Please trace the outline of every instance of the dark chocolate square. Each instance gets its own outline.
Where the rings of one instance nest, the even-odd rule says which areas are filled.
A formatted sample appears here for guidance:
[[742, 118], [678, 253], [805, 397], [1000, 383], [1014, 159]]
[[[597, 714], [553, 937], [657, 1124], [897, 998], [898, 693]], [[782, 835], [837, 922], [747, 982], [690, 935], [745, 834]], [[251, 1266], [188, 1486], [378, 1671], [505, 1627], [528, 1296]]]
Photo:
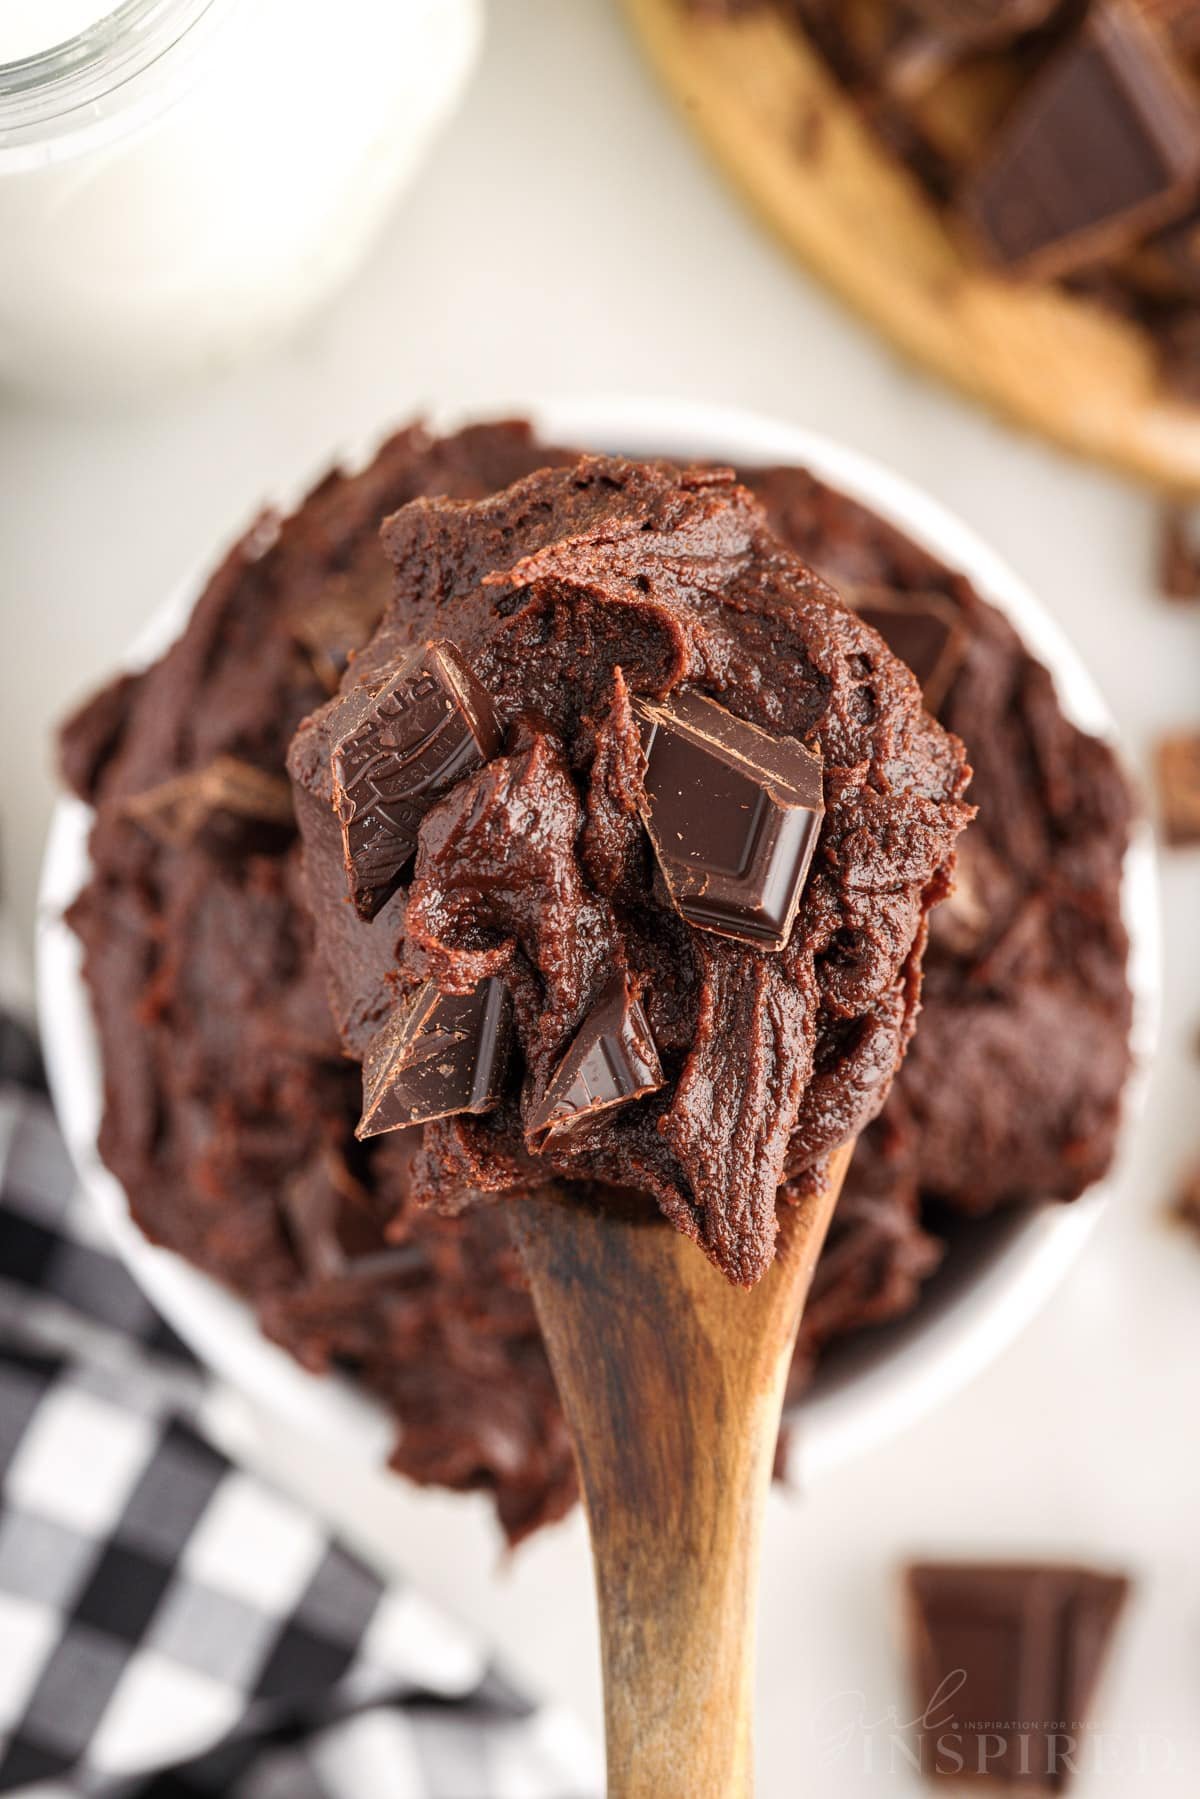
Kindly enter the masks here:
[[1065, 1564], [945, 1564], [915, 1564], [906, 1573], [913, 1695], [922, 1771], [929, 1777], [980, 1778], [1016, 1785], [1029, 1794], [1065, 1792], [1073, 1775], [1079, 1740], [1129, 1585], [1125, 1577]]
[[1082, 27], [1033, 84], [962, 196], [965, 211], [979, 237], [997, 260], [1040, 278], [1059, 276], [1120, 251], [1148, 229], [1186, 210], [1200, 174], [1200, 110], [1162, 41], [1128, 0], [1112, 0], [1091, 9]]
[[674, 906], [692, 925], [769, 950], [779, 950], [787, 942], [824, 817], [821, 759], [791, 737], [776, 737], [738, 718], [704, 695], [680, 690], [663, 703], [637, 702], [635, 710], [642, 724], [645, 765], [641, 812]]

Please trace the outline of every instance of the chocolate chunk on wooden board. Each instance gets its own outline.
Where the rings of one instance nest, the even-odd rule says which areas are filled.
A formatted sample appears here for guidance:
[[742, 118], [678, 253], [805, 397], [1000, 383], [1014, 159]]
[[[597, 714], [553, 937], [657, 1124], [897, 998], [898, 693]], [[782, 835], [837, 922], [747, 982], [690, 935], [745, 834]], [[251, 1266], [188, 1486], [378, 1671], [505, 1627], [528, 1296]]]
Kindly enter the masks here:
[[1115, 255], [1150, 229], [1183, 212], [1194, 198], [1200, 176], [1200, 106], [1164, 45], [1130, 0], [1105, 0], [1037, 79], [979, 167], [964, 183], [959, 196], [963, 213], [979, 243], [994, 260], [1027, 276], [1055, 278]]

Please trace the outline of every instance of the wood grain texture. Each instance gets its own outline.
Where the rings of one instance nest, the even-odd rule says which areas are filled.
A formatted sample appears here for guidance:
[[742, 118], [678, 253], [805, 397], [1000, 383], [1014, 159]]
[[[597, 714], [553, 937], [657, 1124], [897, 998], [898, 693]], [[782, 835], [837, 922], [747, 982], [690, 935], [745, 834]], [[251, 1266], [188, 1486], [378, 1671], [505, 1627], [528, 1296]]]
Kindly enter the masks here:
[[986, 272], [971, 258], [913, 176], [885, 153], [798, 29], [769, 7], [730, 19], [689, 11], [681, 0], [622, 0], [650, 59], [713, 156], [766, 220], [807, 264], [903, 352], [1012, 420], [1076, 452], [1180, 493], [1200, 493], [1200, 409], [1173, 399], [1159, 382], [1152, 342], [1141, 328], [1050, 285], [1023, 285]]
[[595, 1562], [604, 1676], [609, 1799], [748, 1799], [753, 1787], [752, 1710], [761, 1521], [774, 1459], [785, 1378], [805, 1297], [853, 1145], [835, 1153], [821, 1191], [802, 1208], [781, 1207], [780, 1254], [763, 1281], [749, 1291], [731, 1286], [692, 1243], [644, 1210], [634, 1216], [602, 1214], [548, 1191], [512, 1205], [514, 1233], [524, 1259], [564, 1409], [574, 1437]]

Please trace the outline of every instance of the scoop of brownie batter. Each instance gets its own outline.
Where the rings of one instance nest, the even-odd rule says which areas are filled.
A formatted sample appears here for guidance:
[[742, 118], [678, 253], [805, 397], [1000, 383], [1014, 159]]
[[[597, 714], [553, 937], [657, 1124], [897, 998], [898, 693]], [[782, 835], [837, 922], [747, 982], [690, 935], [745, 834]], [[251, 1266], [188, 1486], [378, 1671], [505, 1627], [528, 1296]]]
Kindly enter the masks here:
[[299, 729], [291, 754], [312, 904], [345, 1046], [364, 1061], [365, 1131], [423, 1125], [413, 1181], [421, 1197], [455, 1210], [475, 1192], [509, 1192], [556, 1177], [646, 1193], [735, 1283], [753, 1284], [772, 1261], [778, 1195], [878, 1111], [914, 1020], [927, 909], [948, 890], [967, 774], [960, 744], [930, 720], [910, 672], [769, 529], [760, 507], [730, 474], [587, 457], [574, 468], [544, 471], [483, 502], [418, 501], [383, 528], [397, 586], [381, 624], [332, 699]]
[[[536, 469], [578, 461], [509, 423], [435, 439], [417, 427], [398, 434], [360, 474], [329, 477], [291, 520], [263, 522], [217, 569], [177, 643], [149, 670], [117, 680], [69, 724], [62, 745], [70, 784], [97, 808], [90, 879], [74, 908], [99, 1032], [106, 1085], [101, 1153], [122, 1183], [140, 1227], [249, 1299], [270, 1332], [310, 1367], [341, 1367], [389, 1406], [398, 1426], [394, 1464], [412, 1479], [489, 1493], [511, 1540], [564, 1512], [576, 1494], [572, 1459], [531, 1303], [509, 1244], [502, 1206], [475, 1205], [453, 1220], [415, 1200], [411, 1161], [418, 1130], [357, 1139], [362, 1074], [343, 1054], [305, 902], [294, 826], [280, 823], [286, 747], [302, 718], [337, 688], [349, 654], [365, 645], [391, 592], [392, 574], [378, 539], [379, 520], [421, 494], [481, 499]], [[1108, 1165], [1125, 1071], [1128, 1009], [1118, 889], [1129, 802], [1112, 754], [1062, 718], [1045, 673], [969, 584], [859, 507], [796, 470], [743, 471], [779, 534], [850, 597], [891, 598], [929, 618], [922, 596], [934, 595], [963, 626], [958, 665], [937, 704], [968, 744], [980, 814], [962, 838], [957, 891], [932, 914], [921, 1024], [882, 1115], [863, 1131], [804, 1318], [794, 1384], [798, 1389], [829, 1342], [909, 1309], [942, 1252], [946, 1210], [1071, 1196]], [[1003, 1058], [965, 1056], [971, 1010], [1005, 1035]], [[956, 1079], [920, 1081], [914, 1054], [937, 1031]], [[1024, 908], [1024, 959], [990, 954], [1006, 937]], [[591, 853], [618, 868], [624, 837], [590, 835]], [[1022, 1008], [1051, 982], [1056, 1004]], [[921, 1129], [905, 1094], [924, 1088]]]

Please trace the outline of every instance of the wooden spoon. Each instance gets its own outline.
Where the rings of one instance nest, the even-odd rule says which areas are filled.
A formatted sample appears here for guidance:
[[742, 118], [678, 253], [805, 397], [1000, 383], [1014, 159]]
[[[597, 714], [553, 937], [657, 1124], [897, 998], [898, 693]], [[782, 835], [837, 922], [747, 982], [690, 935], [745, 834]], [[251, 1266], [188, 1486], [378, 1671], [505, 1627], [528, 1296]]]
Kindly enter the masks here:
[[753, 1787], [752, 1710], [761, 1521], [775, 1454], [785, 1380], [805, 1297], [851, 1154], [853, 1143], [834, 1153], [823, 1186], [808, 1204], [781, 1208], [778, 1257], [765, 1278], [749, 1292], [731, 1285], [689, 1240], [650, 1214], [605, 1214], [548, 1190], [513, 1204], [513, 1223], [578, 1459], [595, 1564], [604, 1680], [609, 1799], [747, 1799]]

